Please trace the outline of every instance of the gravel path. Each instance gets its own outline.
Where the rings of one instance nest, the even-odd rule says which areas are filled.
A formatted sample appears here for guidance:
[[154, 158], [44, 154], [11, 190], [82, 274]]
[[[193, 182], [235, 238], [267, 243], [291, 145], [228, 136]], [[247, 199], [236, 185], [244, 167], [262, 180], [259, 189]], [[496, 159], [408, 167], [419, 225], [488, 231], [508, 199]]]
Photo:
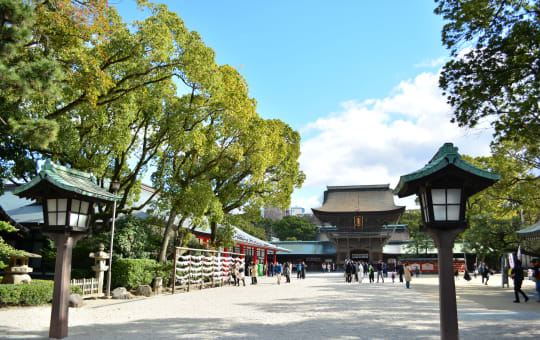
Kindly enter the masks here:
[[[428, 276], [414, 278], [410, 290], [398, 283], [371, 284], [365, 283], [344, 284], [343, 273], [318, 274], [308, 273], [307, 280], [292, 279], [292, 284], [277, 285], [272, 278], [262, 278], [257, 286], [215, 288], [125, 301], [115, 300], [87, 300], [82, 308], [69, 310], [69, 339], [305, 339], [439, 339], [439, 323], [437, 278]], [[535, 296], [527, 303], [513, 304], [513, 290], [491, 286], [500, 282], [493, 277], [489, 286], [481, 286], [478, 279], [468, 283], [458, 279], [457, 287], [460, 335], [462, 339], [540, 339], [540, 303], [534, 302]], [[9, 308], [0, 309], [0, 339], [30, 339], [47, 337], [50, 317], [50, 305], [41, 307]], [[526, 293], [534, 292], [532, 282], [525, 282]]]

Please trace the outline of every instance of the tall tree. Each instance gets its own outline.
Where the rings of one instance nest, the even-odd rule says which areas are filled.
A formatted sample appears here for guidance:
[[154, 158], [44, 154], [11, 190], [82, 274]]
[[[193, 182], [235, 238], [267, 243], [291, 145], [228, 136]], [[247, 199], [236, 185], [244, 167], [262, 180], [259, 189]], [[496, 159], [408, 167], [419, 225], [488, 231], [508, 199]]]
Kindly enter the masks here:
[[[118, 207], [120, 212], [129, 212], [128, 205], [137, 199], [140, 180], [156, 159], [170, 133], [175, 130], [170, 117], [164, 115], [165, 103], [173, 99], [177, 90], [173, 77], [181, 83], [194, 83], [200, 88], [211, 88], [214, 81], [212, 74], [216, 72], [214, 52], [203, 43], [197, 32], [189, 32], [179, 17], [162, 5], [149, 5], [150, 15], [146, 20], [134, 22], [130, 28], [104, 0], [63, 1], [30, 1], [26, 7], [36, 18], [31, 27], [30, 42], [25, 43], [19, 54], [24, 57], [29, 53], [29, 46], [35, 46], [45, 60], [57, 66], [62, 77], [49, 82], [54, 91], [44, 97], [38, 90], [21, 97], [4, 121], [11, 125], [9, 130], [2, 129], [0, 135], [2, 145], [0, 169], [4, 178], [28, 180], [35, 173], [39, 159], [50, 159], [97, 175], [103, 186], [108, 185], [107, 179], [120, 181], [123, 198]], [[58, 136], [49, 138], [50, 145], [29, 143], [24, 133], [32, 122], [50, 122], [51, 126], [59, 127]], [[156, 195], [162, 190], [158, 186]], [[3, 0], [14, 2], [22, 0]]]
[[427, 253], [428, 249], [434, 247], [434, 243], [432, 238], [427, 234], [422, 231], [423, 222], [420, 210], [406, 210], [401, 217], [399, 222], [402, 224], [407, 224], [407, 229], [409, 233], [410, 239], [409, 243], [407, 244], [407, 248], [408, 252], [415, 254], [417, 256], [423, 253]]
[[279, 239], [284, 240], [299, 240], [310, 241], [314, 240], [317, 232], [317, 227], [311, 224], [305, 219], [301, 217], [297, 216], [286, 216], [282, 219], [274, 222], [274, 226], [273, 230], [276, 234]]
[[522, 157], [525, 153], [519, 143], [506, 141], [494, 144], [492, 148], [493, 156], [472, 158], [464, 155], [465, 159], [475, 165], [502, 175], [499, 182], [487, 189], [469, 198], [467, 205], [467, 212], [468, 216], [491, 214], [492, 218], [507, 219], [517, 217], [523, 225], [530, 225], [540, 220], [540, 181], [535, 174], [535, 165], [523, 161]]
[[[299, 169], [298, 158], [300, 154], [300, 138], [298, 133], [280, 120], [270, 120], [254, 119], [239, 140], [242, 147], [243, 152], [227, 159], [212, 175], [214, 192], [219, 201], [225, 215], [230, 214], [239, 209], [244, 209], [249, 206], [254, 210], [259, 210], [264, 206], [278, 206], [283, 209], [290, 205], [290, 197], [295, 187], [301, 187], [305, 177]], [[212, 239], [214, 239], [216, 224], [211, 225]]]
[[522, 0], [434, 0], [437, 4], [435, 13], [443, 16], [446, 21], [442, 33], [442, 42], [451, 52], [453, 58], [444, 66], [440, 78], [440, 85], [447, 97], [448, 102], [454, 109], [454, 116], [452, 120], [462, 126], [475, 127], [483, 117], [488, 117], [495, 129], [495, 134], [498, 139], [506, 139], [515, 141], [524, 140], [533, 147], [525, 150], [538, 156], [540, 140], [540, 77], [540, 53], [540, 9], [538, 1]]

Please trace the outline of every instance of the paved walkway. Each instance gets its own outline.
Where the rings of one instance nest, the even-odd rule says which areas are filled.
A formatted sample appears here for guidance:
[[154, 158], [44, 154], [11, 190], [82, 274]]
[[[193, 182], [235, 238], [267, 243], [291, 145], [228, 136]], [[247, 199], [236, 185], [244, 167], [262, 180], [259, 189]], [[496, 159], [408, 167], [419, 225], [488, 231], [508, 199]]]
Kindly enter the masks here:
[[[371, 284], [365, 283], [345, 284], [342, 273], [309, 274], [306, 280], [293, 279], [292, 284], [276, 285], [273, 279], [263, 278], [257, 286], [215, 288], [192, 292], [123, 301], [115, 300], [87, 300], [82, 308], [70, 309], [69, 339], [316, 339], [439, 339], [438, 287], [436, 277], [423, 276], [413, 279], [410, 290], [398, 283]], [[488, 286], [481, 285], [479, 278], [468, 283], [461, 279], [457, 281], [460, 339], [540, 339], [540, 303], [534, 302], [535, 296], [527, 303], [513, 304], [513, 289], [500, 289], [500, 278], [494, 276]], [[0, 309], [0, 339], [47, 338], [50, 316], [50, 305], [41, 307], [9, 308]], [[525, 292], [534, 292], [533, 282], [525, 281]]]

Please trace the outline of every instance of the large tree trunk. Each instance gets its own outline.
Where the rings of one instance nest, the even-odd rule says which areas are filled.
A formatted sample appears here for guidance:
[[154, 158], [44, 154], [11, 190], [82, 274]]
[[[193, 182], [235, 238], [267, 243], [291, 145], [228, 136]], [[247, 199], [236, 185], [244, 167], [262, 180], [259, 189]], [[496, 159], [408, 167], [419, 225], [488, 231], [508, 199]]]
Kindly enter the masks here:
[[211, 231], [211, 235], [210, 237], [212, 246], [215, 245], [216, 241], [217, 231], [217, 224], [216, 222], [212, 222], [210, 223]]
[[174, 226], [174, 221], [177, 215], [176, 211], [173, 209], [170, 213], [164, 233], [159, 255], [158, 260], [162, 263], [166, 263], [167, 259], [167, 250], [171, 235], [171, 231], [173, 230]]

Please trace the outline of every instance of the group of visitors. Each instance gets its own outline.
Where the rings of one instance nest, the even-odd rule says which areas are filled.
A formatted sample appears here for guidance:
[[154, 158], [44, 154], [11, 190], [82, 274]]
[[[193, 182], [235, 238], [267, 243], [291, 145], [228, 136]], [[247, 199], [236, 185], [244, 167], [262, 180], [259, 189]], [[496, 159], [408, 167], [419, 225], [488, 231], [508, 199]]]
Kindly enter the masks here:
[[[377, 283], [384, 283], [384, 279], [388, 277], [388, 265], [381, 260], [374, 264], [363, 261], [354, 261], [346, 258], [345, 263], [345, 281], [348, 283], [352, 283], [353, 281], [361, 283], [366, 276], [369, 280], [369, 283], [375, 283], [375, 272], [377, 277]], [[395, 271], [391, 272], [392, 281], [394, 284], [397, 274], [401, 283], [405, 277], [406, 287], [410, 289], [410, 282], [412, 277], [412, 273], [408, 263], [402, 264], [400, 261], [396, 266]]]
[[322, 272], [334, 272], [336, 271], [336, 267], [335, 263], [327, 263], [323, 262], [321, 266], [322, 266]]
[[245, 282], [244, 267], [239, 263], [233, 262], [230, 268], [230, 272], [233, 279], [233, 282], [234, 286], [240, 286], [240, 281], [242, 281], [244, 287], [246, 286]]

